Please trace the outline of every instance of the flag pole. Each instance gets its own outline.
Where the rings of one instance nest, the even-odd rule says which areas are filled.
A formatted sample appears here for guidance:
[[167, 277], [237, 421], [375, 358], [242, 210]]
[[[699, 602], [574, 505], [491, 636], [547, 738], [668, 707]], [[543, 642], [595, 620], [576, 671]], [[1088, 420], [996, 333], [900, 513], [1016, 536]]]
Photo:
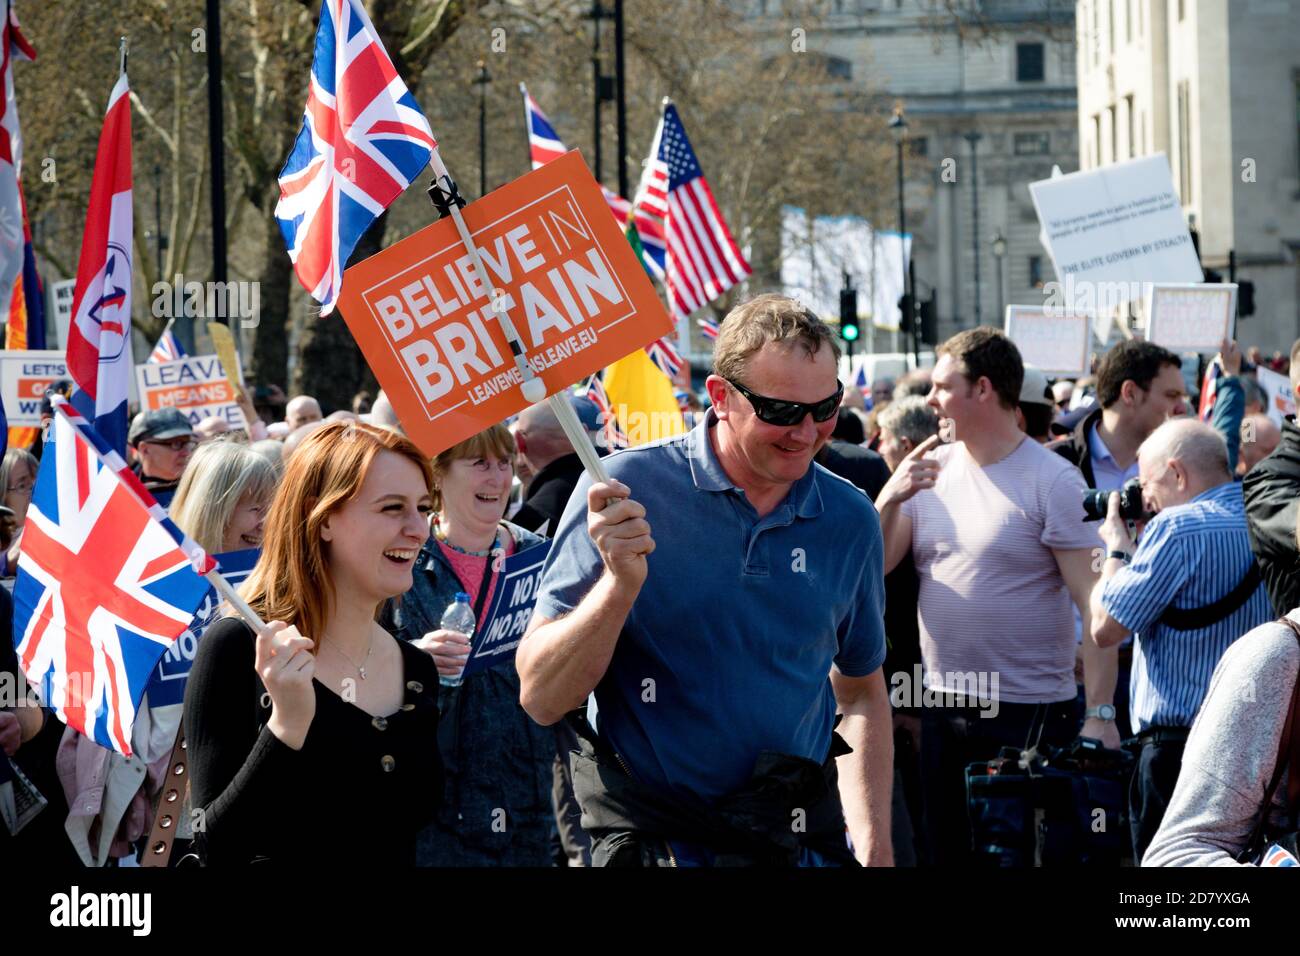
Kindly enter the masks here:
[[125, 35], [120, 38], [120, 74], [124, 75], [127, 70], [128, 48], [128, 39]]
[[[501, 307], [497, 289], [488, 289], [488, 297], [493, 316], [504, 334], [521, 376], [521, 389], [524, 399], [533, 404], [546, 400], [588, 473], [596, 481], [605, 483], [609, 480], [589, 435], [583, 427], [566, 395], [561, 391], [547, 398], [545, 384], [529, 365], [522, 340], [510, 317]], [[486, 289], [489, 276], [482, 263], [479, 251], [465, 222], [460, 208], [464, 202], [435, 145], [431, 151], [429, 165], [436, 179], [430, 190], [430, 196], [439, 212], [452, 218], [459, 236], [469, 255], [473, 267]]]
[[205, 579], [215, 587], [218, 592], [256, 632], [260, 633], [267, 627], [258, 614], [240, 597], [235, 589], [218, 570], [214, 569], [204, 575]]

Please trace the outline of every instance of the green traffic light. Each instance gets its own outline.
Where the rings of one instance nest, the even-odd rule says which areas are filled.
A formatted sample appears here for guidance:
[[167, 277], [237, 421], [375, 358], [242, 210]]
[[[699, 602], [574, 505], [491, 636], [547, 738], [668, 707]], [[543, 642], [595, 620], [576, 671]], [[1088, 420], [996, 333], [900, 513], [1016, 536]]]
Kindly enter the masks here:
[[859, 335], [859, 330], [857, 326], [852, 325], [848, 326], [843, 326], [841, 329], [841, 337], [847, 341], [853, 341], [857, 339]]

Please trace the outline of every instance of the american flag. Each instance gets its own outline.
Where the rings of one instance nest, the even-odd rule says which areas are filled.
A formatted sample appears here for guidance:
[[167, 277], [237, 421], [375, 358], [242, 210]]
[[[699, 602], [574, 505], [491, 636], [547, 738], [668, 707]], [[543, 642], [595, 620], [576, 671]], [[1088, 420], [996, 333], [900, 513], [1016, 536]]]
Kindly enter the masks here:
[[663, 221], [667, 244], [665, 282], [674, 315], [680, 320], [717, 299], [751, 273], [751, 269], [738, 249], [719, 210], [674, 106], [667, 102], [634, 203], [637, 208]]
[[172, 361], [186, 357], [187, 354], [174, 334], [171, 321], [170, 320], [149, 356], [148, 361], [152, 363], [160, 363]]
[[600, 418], [603, 423], [603, 435], [606, 446], [612, 448], [628, 448], [628, 440], [618, 421], [612, 409], [599, 374], [594, 374], [589, 380], [586, 391], [586, 397], [596, 405], [600, 413]]
[[720, 325], [716, 321], [702, 318], [697, 320], [697, 324], [706, 338], [712, 341], [716, 341], [720, 333]]
[[437, 144], [423, 113], [397, 72], [359, 0], [323, 0], [303, 125], [279, 178], [282, 193], [275, 212], [299, 281], [322, 306], [322, 315], [331, 314], [340, 292], [343, 270], [360, 237], [426, 166]]
[[1207, 422], [1211, 420], [1217, 393], [1218, 381], [1223, 376], [1224, 370], [1220, 359], [1217, 355], [1207, 366], [1202, 382], [1202, 386], [1198, 404], [1198, 417], [1203, 421]]
[[27, 680], [40, 689], [42, 700], [64, 723], [106, 747], [130, 756], [132, 726], [140, 700], [160, 657], [186, 629], [209, 587], [201, 575], [216, 566], [210, 557], [178, 529], [106, 440], [61, 397], [55, 396], [54, 440], [46, 445], [25, 524], [14, 590], [15, 613], [13, 634], [18, 660]]
[[[520, 90], [523, 95], [532, 169], [536, 169], [561, 156], [568, 151], [548, 118], [528, 91], [525, 84], [521, 83]], [[664, 279], [664, 255], [665, 243], [662, 222], [648, 214], [638, 213], [635, 218], [636, 230], [642, 242], [641, 256], [647, 267], [656, 278]], [[625, 230], [632, 203], [602, 185], [602, 192], [611, 212], [621, 229]]]

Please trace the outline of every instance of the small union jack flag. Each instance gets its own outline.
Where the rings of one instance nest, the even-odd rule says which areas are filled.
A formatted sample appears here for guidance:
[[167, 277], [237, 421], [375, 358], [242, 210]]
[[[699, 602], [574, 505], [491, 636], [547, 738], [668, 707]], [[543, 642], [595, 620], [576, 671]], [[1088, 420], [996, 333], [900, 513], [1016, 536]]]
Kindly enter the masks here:
[[680, 353], [668, 338], [664, 337], [657, 340], [646, 347], [646, 352], [658, 368], [671, 380], [676, 376], [683, 363]]
[[1262, 867], [1300, 867], [1300, 860], [1283, 847], [1274, 843], [1266, 852], [1258, 865]]
[[149, 356], [148, 361], [152, 363], [163, 363], [187, 357], [186, 353], [173, 331], [173, 320], [169, 322]]
[[281, 194], [276, 213], [298, 280], [323, 307], [322, 315], [331, 314], [340, 292], [343, 270], [360, 237], [427, 165], [437, 144], [423, 112], [400, 77], [359, 0], [323, 0], [303, 125], [279, 178]]
[[715, 342], [720, 333], [720, 325], [716, 321], [702, 318], [696, 321], [705, 338]]
[[612, 448], [628, 448], [628, 440], [613, 411], [608, 397], [599, 374], [594, 374], [587, 384], [586, 397], [596, 405], [600, 413], [600, 418], [603, 423], [603, 435], [606, 446]]
[[132, 727], [140, 700], [161, 656], [187, 628], [209, 587], [202, 576], [216, 564], [198, 545], [181, 532], [102, 436], [60, 396], [51, 396], [56, 411], [53, 440], [46, 444], [25, 525], [14, 591], [15, 610], [13, 636], [19, 665], [42, 699], [64, 723], [108, 748], [130, 756]]
[[1198, 417], [1203, 421], [1207, 422], [1211, 420], [1216, 399], [1218, 383], [1224, 372], [1220, 358], [1216, 356], [1208, 365], [1202, 382], [1202, 386], [1198, 404]]

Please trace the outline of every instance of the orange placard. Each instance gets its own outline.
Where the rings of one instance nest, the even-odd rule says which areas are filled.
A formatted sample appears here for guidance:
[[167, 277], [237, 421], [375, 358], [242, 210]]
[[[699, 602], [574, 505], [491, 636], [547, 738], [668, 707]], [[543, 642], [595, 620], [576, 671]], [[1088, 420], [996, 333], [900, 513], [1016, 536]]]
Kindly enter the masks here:
[[493, 295], [518, 330], [529, 364], [553, 394], [673, 330], [673, 325], [581, 156], [575, 150], [468, 205], [462, 214], [479, 250], [487, 276], [478, 276], [450, 218], [443, 219], [346, 270], [338, 306], [411, 439], [430, 457], [526, 407], [514, 358], [491, 308]]

